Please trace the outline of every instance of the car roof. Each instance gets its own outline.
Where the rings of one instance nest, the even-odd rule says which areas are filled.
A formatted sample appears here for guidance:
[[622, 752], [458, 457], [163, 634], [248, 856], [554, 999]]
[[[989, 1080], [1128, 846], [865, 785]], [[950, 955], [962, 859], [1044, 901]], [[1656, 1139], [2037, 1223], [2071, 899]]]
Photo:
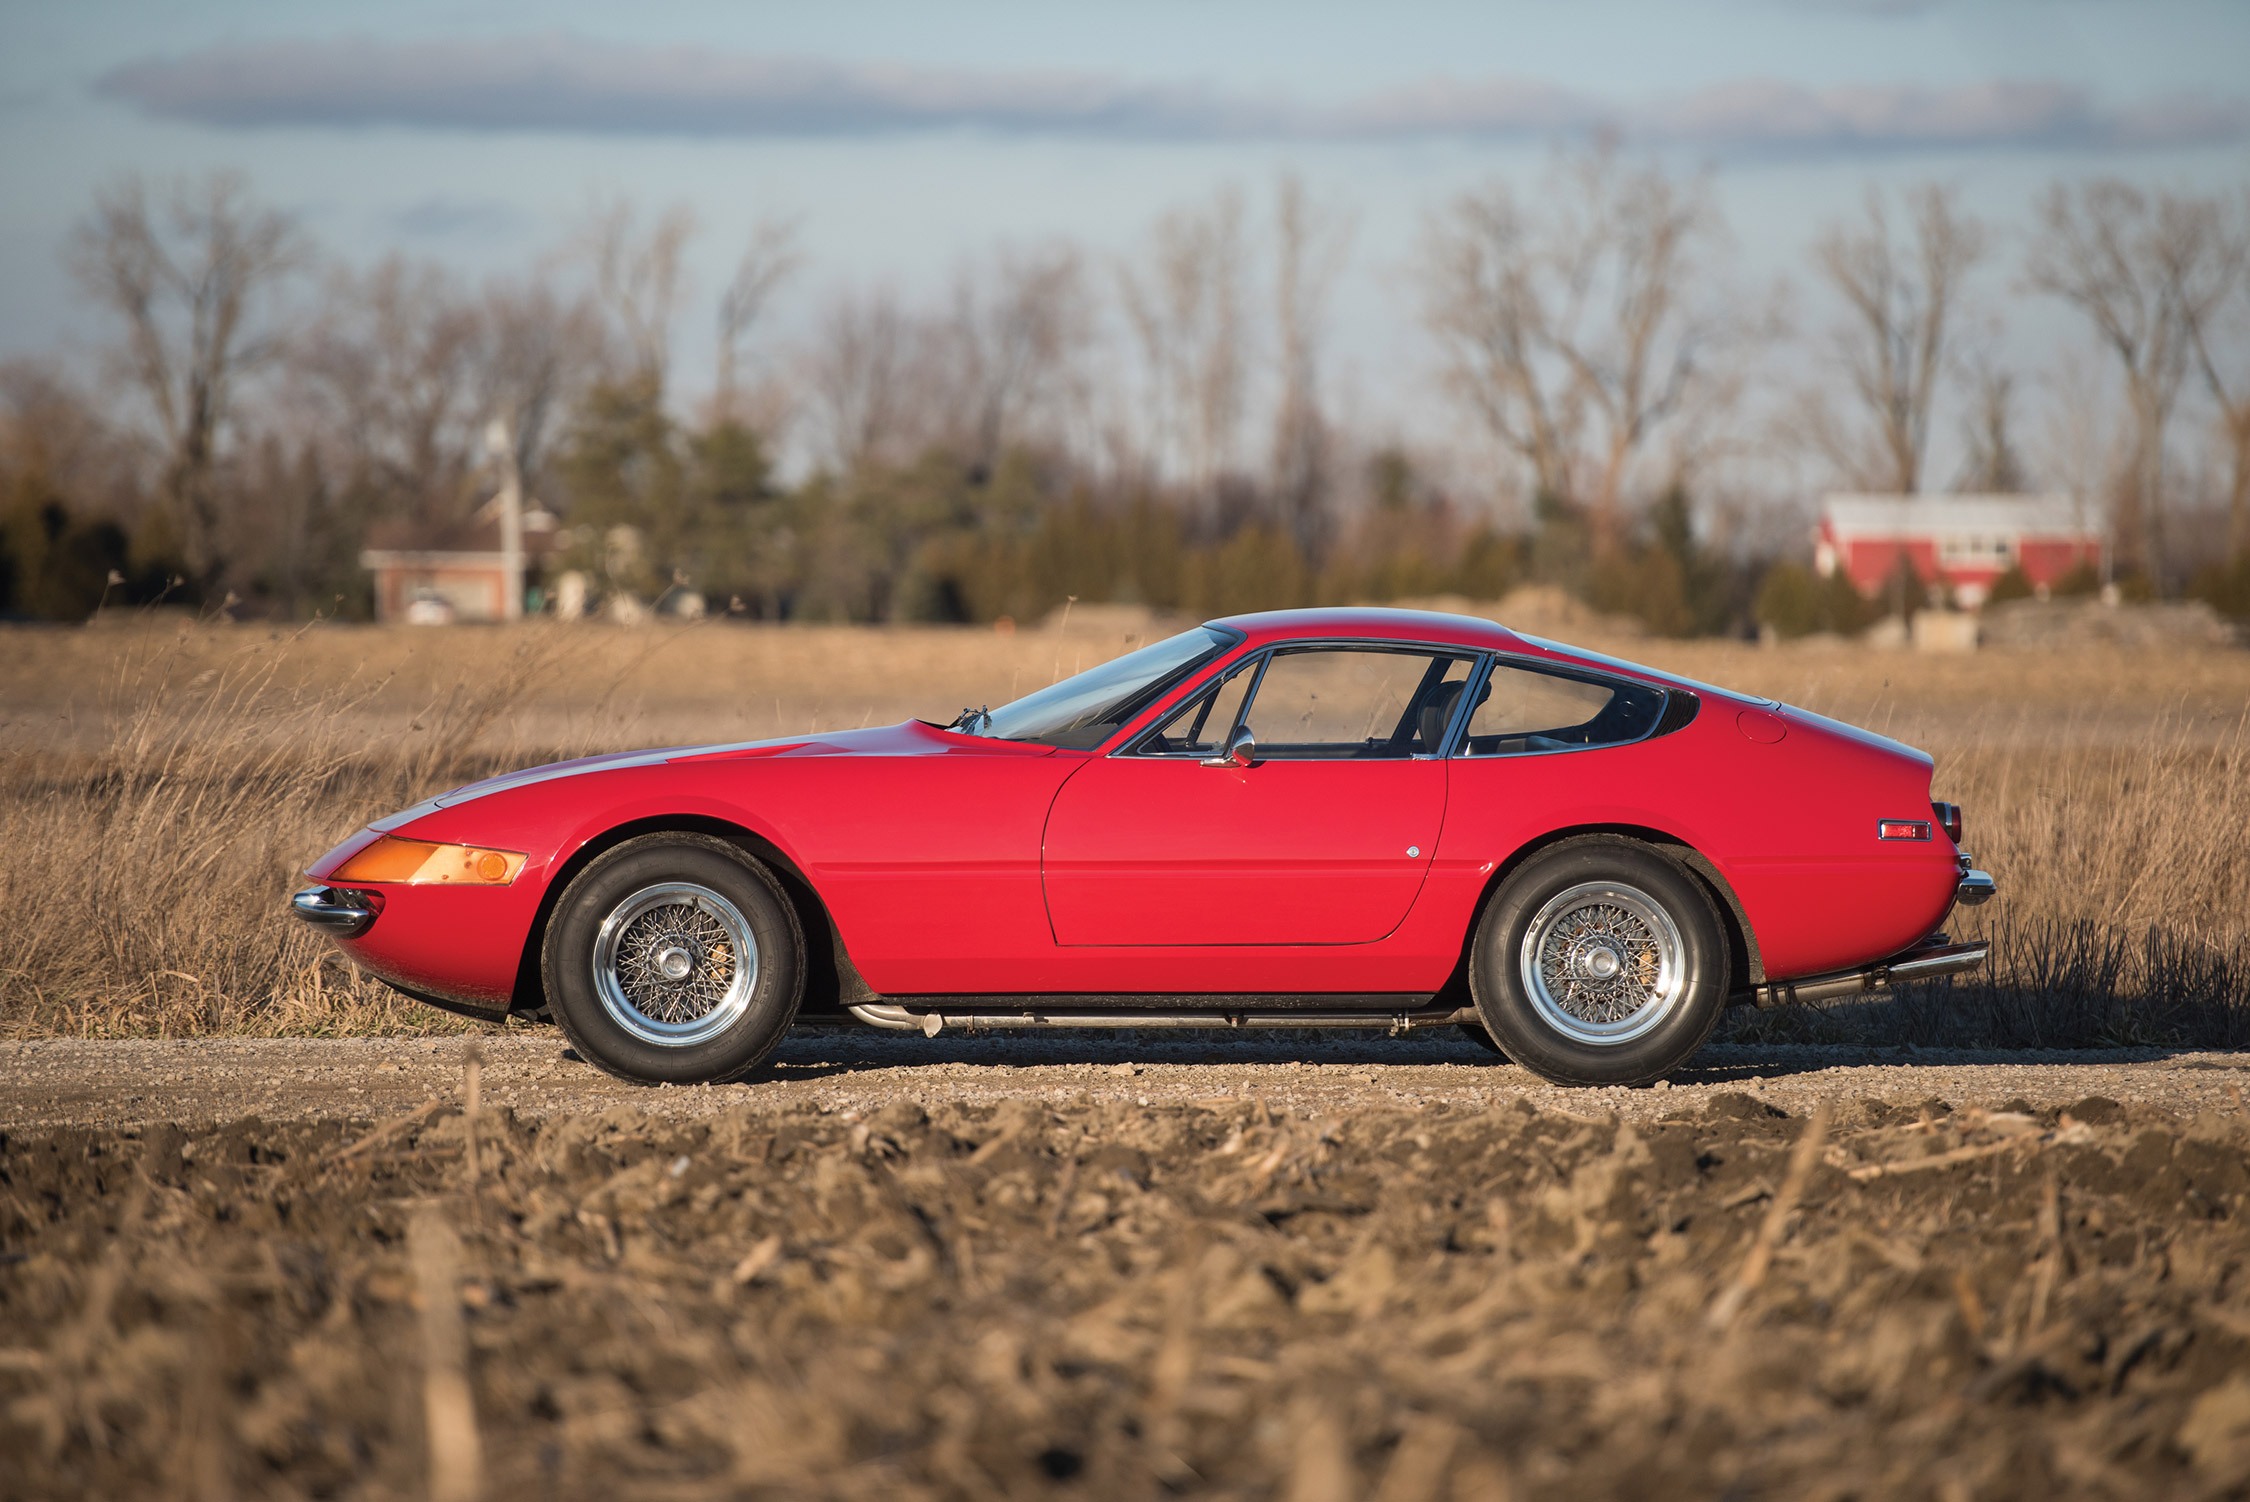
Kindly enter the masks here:
[[1316, 638], [1410, 641], [1496, 651], [1627, 676], [1708, 696], [1717, 695], [1748, 705], [1774, 707], [1773, 700], [1708, 683], [1566, 643], [1520, 634], [1489, 619], [1442, 612], [1378, 607], [1345, 607], [1283, 610], [1224, 617], [1207, 624], [1239, 630], [1252, 650], [1277, 642]]
[[1525, 651], [1530, 647], [1519, 635], [1492, 621], [1477, 617], [1433, 611], [1376, 607], [1336, 607], [1259, 612], [1221, 618], [1208, 623], [1242, 632], [1251, 646], [1261, 646], [1274, 641], [1320, 637], [1431, 642], [1477, 648]]

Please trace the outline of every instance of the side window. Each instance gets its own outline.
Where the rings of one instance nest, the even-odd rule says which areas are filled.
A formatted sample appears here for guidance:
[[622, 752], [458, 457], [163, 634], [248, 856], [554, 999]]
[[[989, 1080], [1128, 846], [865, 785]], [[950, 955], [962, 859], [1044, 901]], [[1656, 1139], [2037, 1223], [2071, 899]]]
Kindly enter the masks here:
[[1283, 648], [1271, 654], [1245, 717], [1262, 757], [1306, 759], [1380, 759], [1432, 754], [1437, 750], [1473, 660], [1467, 657], [1419, 651], [1348, 648]]
[[1132, 747], [1134, 755], [1191, 755], [1202, 758], [1220, 755], [1227, 737], [1236, 724], [1247, 692], [1256, 675], [1257, 658], [1235, 669], [1218, 684], [1193, 698], [1167, 721]]
[[1493, 668], [1469, 724], [1468, 738], [1460, 754], [1471, 756], [1511, 755], [1620, 744], [1641, 739], [1653, 730], [1664, 710], [1666, 692], [1646, 685], [1581, 678], [1499, 663]]

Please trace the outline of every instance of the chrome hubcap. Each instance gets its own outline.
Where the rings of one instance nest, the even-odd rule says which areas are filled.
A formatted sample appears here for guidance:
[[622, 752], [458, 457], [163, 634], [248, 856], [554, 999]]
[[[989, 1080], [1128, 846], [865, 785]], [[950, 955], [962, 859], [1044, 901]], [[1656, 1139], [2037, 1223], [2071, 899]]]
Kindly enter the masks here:
[[1613, 1047], [1642, 1037], [1662, 1023], [1683, 999], [1687, 988], [1684, 942], [1672, 918], [1652, 896], [1624, 883], [1600, 882], [1578, 885], [1555, 895], [1535, 914], [1526, 931], [1519, 959], [1519, 972], [1526, 994], [1543, 1021], [1574, 1042]]
[[1598, 980], [1609, 980], [1618, 975], [1624, 963], [1616, 949], [1606, 944], [1594, 944], [1573, 962], [1578, 974], [1583, 977]]
[[644, 888], [621, 901], [604, 920], [596, 936], [592, 961], [593, 980], [605, 1011], [625, 1031], [644, 1042], [671, 1047], [693, 1046], [723, 1033], [747, 1010], [756, 985], [759, 958], [755, 937], [746, 916], [724, 895], [694, 883], [670, 883]]

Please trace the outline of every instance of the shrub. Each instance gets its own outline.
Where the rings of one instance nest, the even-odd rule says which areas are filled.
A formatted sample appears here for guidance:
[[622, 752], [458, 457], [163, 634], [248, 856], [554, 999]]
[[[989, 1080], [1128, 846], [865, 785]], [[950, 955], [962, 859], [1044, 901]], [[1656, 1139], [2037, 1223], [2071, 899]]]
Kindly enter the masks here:
[[1994, 605], [2035, 597], [2036, 591], [2020, 565], [2012, 566], [1995, 580], [1985, 599], [1985, 604]]
[[2204, 601], [2221, 614], [2239, 620], [2250, 620], [2250, 549], [2245, 549], [2228, 562], [2210, 564], [2196, 574], [2188, 590], [2190, 597]]
[[1768, 568], [1755, 601], [1754, 611], [1757, 621], [1786, 639], [1802, 637], [1822, 628], [1823, 612], [1823, 588], [1812, 572], [1794, 561], [1784, 560]]

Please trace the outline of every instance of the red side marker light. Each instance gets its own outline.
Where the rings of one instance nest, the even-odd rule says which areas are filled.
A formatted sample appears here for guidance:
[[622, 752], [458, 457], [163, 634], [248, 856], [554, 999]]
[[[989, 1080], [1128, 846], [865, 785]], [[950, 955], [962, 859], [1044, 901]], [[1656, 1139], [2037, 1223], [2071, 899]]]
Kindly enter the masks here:
[[1884, 840], [1898, 840], [1929, 841], [1932, 835], [1932, 825], [1926, 821], [1904, 820], [1881, 820], [1878, 827], [1878, 838]]

